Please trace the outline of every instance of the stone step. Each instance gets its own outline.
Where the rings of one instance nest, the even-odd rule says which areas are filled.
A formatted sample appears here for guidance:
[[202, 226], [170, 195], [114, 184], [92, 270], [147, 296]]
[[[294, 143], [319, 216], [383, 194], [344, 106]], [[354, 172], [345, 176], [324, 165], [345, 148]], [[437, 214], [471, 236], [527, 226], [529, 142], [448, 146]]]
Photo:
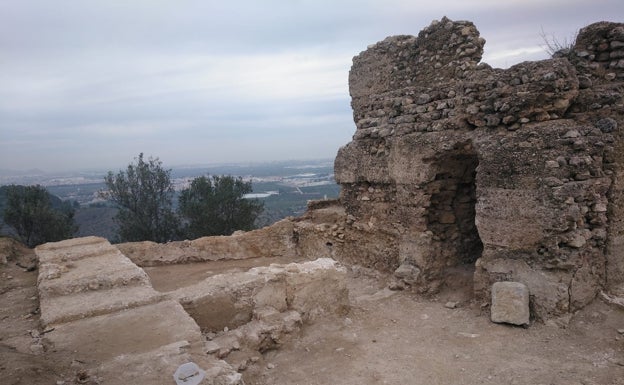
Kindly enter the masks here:
[[117, 287], [138, 286], [149, 286], [149, 278], [145, 272], [133, 263], [111, 244], [104, 240], [98, 243], [80, 244], [76, 246], [62, 248], [57, 246], [51, 250], [40, 247], [35, 250], [40, 260], [38, 283], [41, 298], [75, 294], [81, 292], [112, 289]]
[[155, 290], [150, 286], [133, 286], [131, 287], [122, 287], [106, 290], [81, 292], [73, 295], [69, 295], [43, 298], [40, 300], [41, 316], [41, 322], [44, 327], [50, 327], [55, 324], [64, 323], [81, 319], [119, 311], [157, 302], [163, 299], [163, 295]]
[[58, 242], [54, 242], [48, 243], [38, 246], [35, 250], [41, 262], [51, 262], [59, 260], [68, 261], [96, 255], [102, 250], [109, 250], [111, 246], [109, 242], [104, 238], [91, 236], [91, 237], [76, 238]]
[[187, 314], [179, 303], [169, 300], [112, 313], [78, 320], [56, 325], [52, 331], [45, 335], [58, 351], [74, 352], [74, 359], [86, 362], [103, 362], [122, 355], [138, 354], [148, 352], [163, 346], [186, 340], [189, 344], [189, 353], [201, 353], [203, 349], [203, 340], [199, 327], [191, 317]]

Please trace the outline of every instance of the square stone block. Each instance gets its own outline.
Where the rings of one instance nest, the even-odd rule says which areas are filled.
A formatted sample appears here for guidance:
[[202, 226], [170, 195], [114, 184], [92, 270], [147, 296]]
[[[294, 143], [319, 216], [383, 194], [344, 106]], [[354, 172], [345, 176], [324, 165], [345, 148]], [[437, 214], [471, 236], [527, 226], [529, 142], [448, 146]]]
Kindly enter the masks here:
[[529, 308], [529, 291], [526, 285], [518, 282], [497, 282], [492, 285], [492, 295], [491, 318], [492, 322], [501, 323], [507, 323], [517, 325], [525, 325], [529, 324], [530, 313]]

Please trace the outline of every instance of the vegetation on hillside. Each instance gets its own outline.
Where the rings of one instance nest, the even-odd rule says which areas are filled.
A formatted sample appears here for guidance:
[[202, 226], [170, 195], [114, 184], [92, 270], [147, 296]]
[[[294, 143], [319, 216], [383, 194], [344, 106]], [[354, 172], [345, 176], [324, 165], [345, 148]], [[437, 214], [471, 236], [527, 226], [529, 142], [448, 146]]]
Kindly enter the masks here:
[[257, 217], [263, 210], [263, 204], [256, 199], [245, 199], [243, 195], [252, 192], [251, 182], [244, 182], [241, 177], [235, 178], [231, 176], [217, 176], [211, 177], [201, 176], [193, 180], [189, 188], [182, 191], [179, 198], [179, 213], [184, 218], [185, 226], [183, 231], [187, 238], [192, 239], [208, 235], [229, 235], [238, 230], [252, 230]]
[[58, 198], [51, 196], [44, 187], [38, 185], [30, 186], [11, 185], [2, 187], [2, 194], [6, 196], [5, 204], [3, 208], [3, 221], [13, 229], [23, 243], [30, 247], [33, 247], [46, 242], [58, 241], [72, 237], [77, 230], [74, 220], [74, 207], [68, 202], [62, 202]]
[[177, 214], [173, 208], [174, 190], [170, 175], [172, 171], [163, 169], [161, 161], [150, 157], [146, 162], [142, 153], [123, 171], [119, 171], [116, 175], [111, 172], [104, 178], [108, 189], [102, 195], [116, 204], [119, 210], [114, 220], [118, 226], [118, 242], [143, 241], [165, 242], [185, 238], [195, 238], [212, 235], [229, 235], [237, 230], [252, 230], [258, 216], [264, 207], [258, 200], [243, 199], [243, 195], [252, 191], [251, 182], [245, 182], [240, 178], [229, 176], [198, 177], [192, 181], [190, 187], [180, 193]]
[[180, 221], [173, 210], [172, 203], [174, 191], [170, 176], [170, 170], [163, 169], [162, 162], [151, 157], [145, 162], [142, 152], [134, 162], [129, 164], [126, 171], [119, 171], [116, 175], [111, 172], [104, 178], [108, 189], [104, 196], [118, 205], [119, 210], [115, 218], [118, 228], [119, 242], [146, 241], [165, 242], [179, 238]]

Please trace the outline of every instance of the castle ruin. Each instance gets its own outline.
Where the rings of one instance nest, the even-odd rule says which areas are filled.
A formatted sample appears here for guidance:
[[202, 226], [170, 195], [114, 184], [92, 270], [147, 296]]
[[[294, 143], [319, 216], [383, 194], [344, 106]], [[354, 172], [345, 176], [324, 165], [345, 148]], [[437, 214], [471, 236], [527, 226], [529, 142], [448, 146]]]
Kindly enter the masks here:
[[[581, 29], [574, 47], [548, 60], [521, 63], [508, 69], [496, 69], [480, 62], [485, 42], [471, 22], [441, 19], [414, 36], [393, 36], [372, 46], [354, 58], [349, 80], [356, 131], [351, 142], [339, 150], [335, 163], [336, 181], [343, 187], [339, 200], [311, 202], [305, 216], [283, 220], [269, 227], [245, 233], [163, 244], [144, 242], [110, 245], [105, 239], [90, 237], [42, 245], [36, 249], [40, 264], [38, 285], [42, 319], [54, 347], [78, 352], [99, 365], [97, 372], [122, 384], [143, 379], [151, 383], [169, 383], [177, 365], [193, 359], [207, 369], [211, 384], [242, 384], [237, 368], [221, 360], [244, 346], [261, 351], [280, 343], [280, 339], [321, 314], [343, 314], [348, 307], [344, 268], [334, 261], [394, 274], [392, 289], [407, 289], [422, 293], [437, 293], [459, 272], [470, 277], [469, 293], [480, 303], [489, 303], [492, 284], [503, 281], [523, 283], [529, 289], [531, 316], [536, 321], [561, 316], [582, 308], [603, 291], [624, 297], [624, 142], [621, 131], [624, 118], [624, 24], [600, 22]], [[214, 275], [166, 289], [156, 287], [145, 272], [150, 267], [220, 260], [242, 260], [252, 258], [308, 262], [254, 267], [248, 271]], [[207, 342], [202, 332], [217, 335]]]

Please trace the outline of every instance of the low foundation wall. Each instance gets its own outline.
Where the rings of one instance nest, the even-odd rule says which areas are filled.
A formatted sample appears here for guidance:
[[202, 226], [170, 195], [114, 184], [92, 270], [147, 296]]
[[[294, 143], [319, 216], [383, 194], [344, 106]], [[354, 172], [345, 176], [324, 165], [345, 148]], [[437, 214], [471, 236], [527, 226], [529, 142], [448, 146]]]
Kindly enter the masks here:
[[103, 384], [169, 384], [177, 367], [183, 363], [193, 361], [206, 371], [208, 384], [241, 385], [243, 376], [222, 359], [232, 348], [221, 340], [216, 356], [212, 355], [216, 341], [207, 342], [201, 330], [214, 331], [242, 326], [247, 339], [255, 341], [254, 348], [262, 349], [276, 342], [279, 333], [292, 333], [302, 322], [311, 320], [320, 314], [345, 312], [348, 306], [348, 295], [344, 278], [346, 271], [331, 259], [321, 259], [300, 264], [275, 265], [254, 268], [246, 272], [223, 274], [211, 277], [197, 284], [166, 293], [154, 290], [146, 273], [104, 238], [88, 237], [41, 245], [35, 249], [40, 263], [38, 282], [42, 323], [47, 328], [46, 337], [54, 349], [72, 352], [75, 360], [90, 363], [89, 372]]

